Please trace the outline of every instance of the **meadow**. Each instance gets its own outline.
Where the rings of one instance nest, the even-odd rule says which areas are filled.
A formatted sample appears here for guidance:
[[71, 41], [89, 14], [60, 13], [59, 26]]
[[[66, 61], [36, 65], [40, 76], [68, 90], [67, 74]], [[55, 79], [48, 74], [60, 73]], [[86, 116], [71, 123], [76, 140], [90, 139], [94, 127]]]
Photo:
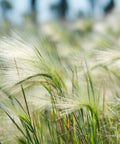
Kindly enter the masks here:
[[113, 17], [112, 21], [116, 24], [115, 26], [107, 19], [102, 20], [104, 21], [98, 23], [88, 19], [78, 21], [74, 23], [52, 23], [41, 26], [37, 26], [30, 24], [24, 24], [24, 26], [8, 32], [9, 27], [3, 29], [5, 29], [6, 36], [1, 35], [0, 38], [0, 140], [1, 144], [71, 144], [120, 144], [120, 63], [120, 32], [119, 28], [120, 24], [118, 17]]

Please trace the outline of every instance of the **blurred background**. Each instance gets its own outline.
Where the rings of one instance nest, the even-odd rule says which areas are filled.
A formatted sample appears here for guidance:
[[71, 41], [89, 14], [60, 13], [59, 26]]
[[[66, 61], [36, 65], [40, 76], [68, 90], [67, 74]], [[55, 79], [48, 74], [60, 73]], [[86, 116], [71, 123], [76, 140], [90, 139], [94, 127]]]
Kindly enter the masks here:
[[53, 20], [64, 19], [68, 21], [74, 21], [77, 19], [82, 17], [83, 18], [93, 17], [98, 19], [99, 18], [103, 17], [104, 15], [108, 14], [114, 9], [118, 11], [120, 11], [120, 0], [0, 0], [0, 25], [1, 25], [3, 21], [7, 21], [12, 24], [17, 25], [21, 25], [26, 19], [31, 18], [33, 22], [40, 23], [51, 21]]
[[[82, 28], [88, 29], [86, 30], [93, 29], [104, 29], [101, 27], [105, 27], [106, 23], [109, 26], [110, 23], [112, 27], [114, 26], [115, 28], [115, 23], [114, 19], [118, 20], [117, 21], [117, 25], [119, 25], [120, 0], [0, 0], [0, 36], [6, 35], [10, 34], [11, 30], [14, 31], [25, 31], [32, 32], [39, 29], [39, 30], [43, 30], [44, 29], [46, 33], [50, 33], [49, 32], [51, 28], [50, 28], [46, 30], [46, 25], [54, 24], [61, 25], [65, 27], [65, 25], [67, 29], [72, 27], [76, 28], [76, 24], [80, 26], [82, 23]], [[103, 25], [104, 23], [104, 26], [100, 26]]]

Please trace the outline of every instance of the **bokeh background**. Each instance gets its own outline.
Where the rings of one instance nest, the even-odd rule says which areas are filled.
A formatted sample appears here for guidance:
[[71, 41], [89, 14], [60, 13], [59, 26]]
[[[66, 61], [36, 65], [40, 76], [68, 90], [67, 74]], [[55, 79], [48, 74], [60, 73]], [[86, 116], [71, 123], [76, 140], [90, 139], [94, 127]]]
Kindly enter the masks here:
[[117, 10], [118, 11], [120, 11], [120, 0], [49, 0], [51, 1], [47, 0], [0, 0], [0, 24], [2, 23], [3, 19], [5, 19], [9, 21], [10, 23], [19, 25], [22, 24], [26, 17], [32, 16], [36, 17], [36, 22], [40, 23], [45, 22], [51, 21], [59, 18], [63, 17], [67, 20], [73, 21], [79, 18], [83, 17], [87, 18], [89, 17], [100, 18], [104, 16], [106, 14], [110, 12], [113, 8]]

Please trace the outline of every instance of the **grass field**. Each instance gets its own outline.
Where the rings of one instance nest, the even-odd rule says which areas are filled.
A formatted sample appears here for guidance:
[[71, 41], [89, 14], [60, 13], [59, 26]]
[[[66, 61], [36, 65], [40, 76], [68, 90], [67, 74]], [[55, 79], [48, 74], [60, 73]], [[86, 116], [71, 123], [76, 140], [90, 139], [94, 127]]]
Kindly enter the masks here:
[[4, 37], [0, 36], [0, 142], [3, 144], [60, 144], [120, 144], [120, 66], [120, 29], [119, 31], [120, 22], [117, 18], [113, 20], [116, 24], [115, 27], [107, 20], [98, 24], [91, 20], [82, 20], [75, 23], [67, 24], [50, 24], [39, 27], [31, 24], [17, 29], [17, 32], [9, 32], [8, 36]]

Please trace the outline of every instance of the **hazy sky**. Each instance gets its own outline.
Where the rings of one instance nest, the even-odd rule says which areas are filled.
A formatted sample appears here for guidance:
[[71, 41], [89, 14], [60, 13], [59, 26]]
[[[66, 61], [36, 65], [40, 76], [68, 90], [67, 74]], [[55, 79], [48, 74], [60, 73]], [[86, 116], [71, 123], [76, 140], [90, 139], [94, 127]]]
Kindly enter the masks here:
[[[13, 20], [14, 21], [16, 21], [16, 18], [19, 23], [21, 20], [20, 14], [21, 16], [24, 13], [30, 12], [30, 0], [8, 0], [12, 2], [13, 6], [14, 9], [9, 13], [13, 15], [14, 15]], [[37, 0], [37, 5], [38, 15], [38, 19], [45, 21], [46, 20], [51, 19], [52, 15], [53, 16], [49, 9], [50, 5], [56, 3], [60, 1], [58, 0]], [[75, 18], [77, 14], [80, 9], [84, 11], [89, 11], [89, 6], [87, 2], [89, 0], [68, 0], [69, 2], [70, 13], [69, 11], [68, 13], [68, 17]]]
[[[30, 11], [30, 0], [9, 0], [12, 4], [13, 5], [13, 9], [9, 14], [10, 19], [13, 19], [11, 20], [17, 23], [20, 23], [22, 20], [21, 15], [27, 13], [31, 12]], [[68, 13], [68, 18], [74, 19], [77, 15], [80, 10], [85, 12], [87, 14], [89, 11], [90, 13], [90, 6], [88, 2], [90, 1], [88, 0], [67, 0], [69, 1], [69, 5], [70, 11]], [[56, 3], [60, 1], [58, 0], [37, 0], [38, 19], [38, 20], [42, 20], [43, 21], [51, 19], [53, 15], [52, 14], [49, 9], [50, 5]], [[104, 5], [110, 0], [95, 0], [97, 1], [97, 5], [98, 5], [100, 6], [95, 8], [98, 10], [94, 12], [98, 15], [103, 12], [101, 11], [100, 11], [103, 6]], [[120, 6], [120, 0], [116, 0], [117, 4], [117, 6]]]

